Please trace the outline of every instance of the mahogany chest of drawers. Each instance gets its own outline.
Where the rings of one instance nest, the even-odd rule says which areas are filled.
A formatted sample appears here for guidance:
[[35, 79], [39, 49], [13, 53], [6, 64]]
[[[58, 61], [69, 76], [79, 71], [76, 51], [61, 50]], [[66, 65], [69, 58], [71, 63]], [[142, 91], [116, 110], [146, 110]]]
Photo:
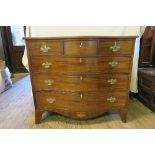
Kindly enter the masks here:
[[25, 38], [27, 48], [31, 80], [35, 106], [35, 117], [36, 123], [41, 123], [42, 115], [45, 111], [55, 112], [75, 119], [88, 119], [96, 117], [106, 112], [113, 110], [118, 110], [120, 113], [122, 121], [125, 122], [126, 120], [128, 105], [128, 98], [132, 65], [133, 54], [135, 43], [135, 36], [125, 37], [103, 37], [91, 36], [84, 37], [62, 37], [40, 38]]

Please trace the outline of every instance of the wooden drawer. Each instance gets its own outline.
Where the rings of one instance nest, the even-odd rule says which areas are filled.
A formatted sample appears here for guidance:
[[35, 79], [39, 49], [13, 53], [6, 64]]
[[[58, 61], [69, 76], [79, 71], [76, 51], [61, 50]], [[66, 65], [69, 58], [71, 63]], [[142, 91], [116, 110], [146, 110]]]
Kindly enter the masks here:
[[35, 94], [37, 106], [37, 108], [42, 109], [61, 109], [74, 111], [72, 110], [75, 109], [78, 111], [84, 110], [85, 111], [91, 111], [96, 110], [101, 108], [110, 107], [116, 107], [118, 106], [127, 104], [128, 99], [128, 95], [127, 91], [122, 91], [124, 92], [118, 91], [120, 92], [113, 91], [109, 91], [108, 93], [105, 89], [105, 91], [95, 92], [88, 92], [90, 93], [85, 92], [79, 93], [63, 92], [59, 93], [60, 92], [36, 92]]
[[138, 99], [149, 108], [153, 111], [155, 112], [155, 92], [153, 91], [152, 91], [146, 87], [139, 85], [138, 88], [139, 98]]
[[99, 41], [99, 55], [107, 56], [108, 55], [126, 55], [131, 56], [134, 48], [134, 44], [135, 44], [133, 40], [126, 40], [110, 39], [103, 39]]
[[[25, 37], [30, 67], [30, 71], [35, 105], [35, 121], [37, 124], [41, 122], [43, 113], [46, 111], [54, 112], [66, 116], [77, 119], [87, 119], [96, 117], [101, 115], [105, 112], [108, 112], [114, 110], [118, 110], [120, 113], [122, 121], [126, 123], [127, 112], [128, 96], [129, 90], [132, 58], [136, 36], [114, 36], [116, 37], [108, 36], [75, 36], [69, 37], [62, 36], [64, 37], [51, 37], [45, 38], [35, 37], [26, 38]], [[147, 94], [145, 98], [149, 99]], [[154, 98], [151, 100], [155, 100], [155, 96]]]
[[38, 73], [36, 72], [45, 73], [95, 73], [111, 73], [115, 72], [124, 73], [129, 73], [130, 71], [130, 58], [126, 57], [112, 57], [114, 58], [109, 57], [91, 58], [65, 58], [61, 57], [57, 58], [54, 58], [50, 56], [45, 56], [43, 57], [31, 57], [30, 61], [32, 72], [33, 73]]
[[64, 43], [64, 55], [75, 56], [85, 56], [83, 55], [89, 56], [93, 55], [93, 56], [97, 54], [97, 41], [95, 40], [65, 40]]
[[63, 42], [60, 40], [38, 40], [36, 41], [37, 40], [29, 42], [28, 41], [28, 46], [27, 46], [29, 50], [30, 50], [29, 55], [60, 55], [62, 51], [63, 46]]
[[71, 92], [78, 91], [92, 91], [112, 89], [122, 89], [126, 90], [128, 89], [128, 85], [129, 77], [127, 74], [113, 74], [95, 75], [85, 75], [81, 74], [77, 75], [68, 75], [62, 74], [58, 75], [52, 74], [41, 74], [43, 75], [38, 74], [34, 74], [32, 77], [33, 88], [35, 91], [46, 90], [65, 91], [73, 91]]
[[141, 86], [146, 88], [150, 90], [151, 91], [155, 90], [155, 81], [154, 81], [149, 77], [147, 75], [139, 74], [139, 85], [141, 85]]
[[151, 91], [155, 91], [155, 68], [140, 68], [138, 69], [139, 81], [139, 85], [150, 90]]

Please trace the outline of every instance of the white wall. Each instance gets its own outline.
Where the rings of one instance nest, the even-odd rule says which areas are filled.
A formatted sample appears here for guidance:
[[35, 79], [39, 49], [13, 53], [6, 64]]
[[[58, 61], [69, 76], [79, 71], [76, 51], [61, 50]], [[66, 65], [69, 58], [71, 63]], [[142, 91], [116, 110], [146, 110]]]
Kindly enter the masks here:
[[[140, 34], [140, 26], [33, 26], [29, 28], [31, 29], [31, 36], [34, 37], [42, 37], [63, 36], [99, 36], [128, 36], [128, 35], [132, 36]], [[27, 29], [27, 36], [29, 36], [28, 27]]]

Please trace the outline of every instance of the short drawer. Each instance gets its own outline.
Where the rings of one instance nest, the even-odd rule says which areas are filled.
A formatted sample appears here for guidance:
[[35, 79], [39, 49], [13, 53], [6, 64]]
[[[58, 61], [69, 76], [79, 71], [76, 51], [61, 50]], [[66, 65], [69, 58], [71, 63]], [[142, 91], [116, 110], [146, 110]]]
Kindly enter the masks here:
[[36, 92], [35, 95], [37, 106], [37, 108], [42, 109], [61, 109], [74, 111], [72, 110], [75, 109], [79, 111], [83, 110], [86, 111], [90, 111], [100, 109], [100, 108], [103, 109], [106, 107], [116, 107], [122, 105], [126, 105], [128, 100], [128, 92], [126, 91], [110, 91], [108, 92], [105, 90], [106, 91], [90, 92], [73, 93], [69, 92], [53, 92], [55, 91], [47, 92]]
[[96, 55], [97, 53], [97, 41], [95, 40], [65, 40], [64, 43], [64, 55], [73, 56], [87, 56]]
[[28, 42], [27, 46], [29, 51], [29, 55], [60, 55], [62, 51], [63, 47], [63, 42], [60, 40], [33, 40], [30, 42]]
[[103, 39], [99, 41], [99, 55], [103, 55], [104, 56], [109, 55], [113, 56], [111, 55], [124, 55], [131, 56], [134, 48], [134, 44], [135, 44], [134, 40], [124, 40], [120, 39], [122, 40], [116, 39]]
[[34, 74], [32, 77], [33, 88], [35, 91], [46, 90], [65, 91], [73, 91], [71, 92], [78, 91], [93, 91], [115, 89], [122, 89], [126, 90], [128, 89], [129, 77], [127, 74], [113, 74], [95, 75], [87, 75], [81, 74], [77, 75], [73, 75], [57, 74], [58, 75], [52, 74]]
[[54, 57], [54, 58], [51, 56], [46, 56], [42, 57], [31, 57], [30, 61], [31, 67], [31, 74], [39, 72], [44, 73], [95, 73], [112, 73], [116, 72], [123, 73], [129, 73], [130, 71], [130, 67], [131, 59], [128, 57], [109, 57], [91, 58], [72, 58]]

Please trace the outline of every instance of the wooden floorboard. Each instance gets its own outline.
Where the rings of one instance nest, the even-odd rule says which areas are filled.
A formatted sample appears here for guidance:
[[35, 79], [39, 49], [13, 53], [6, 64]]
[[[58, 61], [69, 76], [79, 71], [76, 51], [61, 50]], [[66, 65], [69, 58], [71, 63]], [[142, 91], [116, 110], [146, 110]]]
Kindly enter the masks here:
[[18, 80], [13, 85], [13, 87], [1, 94], [0, 95], [0, 128], [26, 128], [25, 123], [25, 121], [28, 116], [33, 110], [34, 112], [34, 108], [31, 90], [30, 80], [29, 76], [28, 76], [21, 79], [17, 78]]

